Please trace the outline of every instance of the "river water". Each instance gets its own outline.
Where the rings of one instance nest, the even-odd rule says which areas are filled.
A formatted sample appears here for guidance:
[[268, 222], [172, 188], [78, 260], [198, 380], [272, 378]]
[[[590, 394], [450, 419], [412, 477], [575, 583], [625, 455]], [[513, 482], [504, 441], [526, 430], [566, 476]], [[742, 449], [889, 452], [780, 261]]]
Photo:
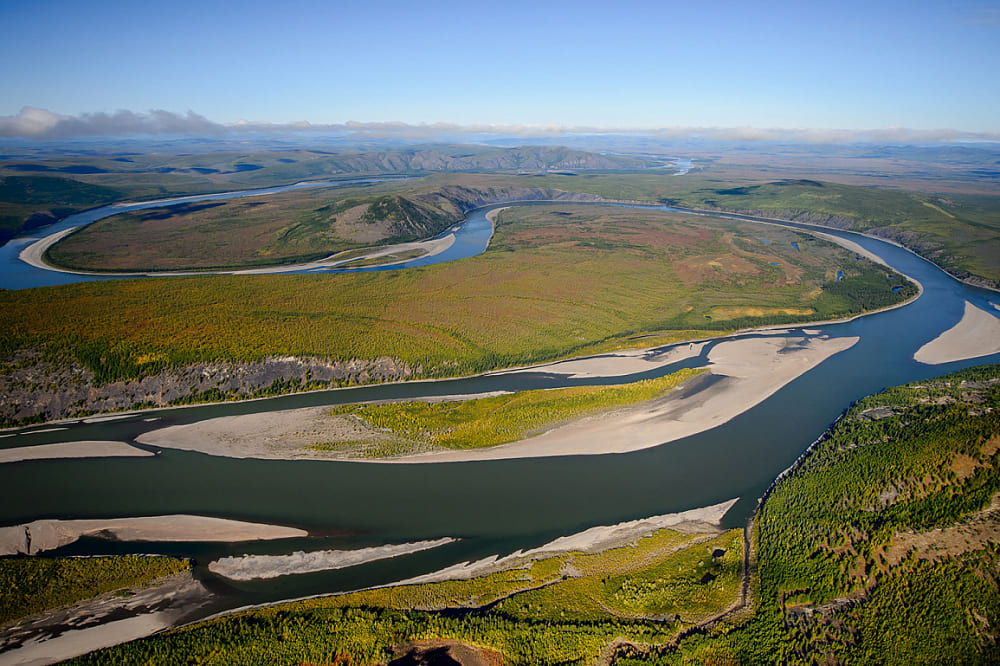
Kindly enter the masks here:
[[[923, 379], [985, 362], [1000, 362], [1000, 354], [931, 367], [913, 361], [914, 351], [961, 320], [966, 300], [995, 315], [1000, 307], [1000, 294], [964, 285], [908, 251], [876, 239], [822, 229], [850, 239], [884, 258], [891, 266], [923, 283], [924, 294], [904, 307], [838, 324], [805, 327], [835, 336], [859, 336], [861, 342], [816, 367], [752, 409], [713, 430], [647, 450], [626, 454], [457, 463], [402, 465], [339, 462], [237, 460], [167, 449], [153, 458], [38, 461], [0, 465], [0, 525], [10, 525], [41, 518], [93, 518], [188, 513], [304, 527], [310, 538], [251, 544], [114, 544], [86, 538], [57, 553], [155, 552], [196, 557], [196, 574], [221, 595], [217, 604], [204, 611], [388, 583], [466, 561], [532, 547], [590, 527], [710, 505], [736, 497], [741, 499], [723, 520], [727, 526], [743, 525], [765, 488], [856, 399], [889, 386]], [[130, 440], [147, 430], [227, 415], [369, 400], [584, 384], [541, 373], [513, 376], [498, 375], [448, 381], [376, 386], [286, 396], [259, 401], [151, 411], [120, 420], [27, 428], [16, 436], [0, 439], [0, 447], [80, 440]], [[456, 543], [415, 554], [340, 570], [236, 584], [213, 576], [204, 566], [216, 557], [249, 553], [282, 553], [406, 542], [456, 536]], [[655, 374], [701, 365], [714, 342], [707, 344], [701, 357], [665, 368]], [[619, 377], [606, 383], [631, 382], [652, 374]], [[0, 273], [11, 271], [10, 254], [0, 259]]]

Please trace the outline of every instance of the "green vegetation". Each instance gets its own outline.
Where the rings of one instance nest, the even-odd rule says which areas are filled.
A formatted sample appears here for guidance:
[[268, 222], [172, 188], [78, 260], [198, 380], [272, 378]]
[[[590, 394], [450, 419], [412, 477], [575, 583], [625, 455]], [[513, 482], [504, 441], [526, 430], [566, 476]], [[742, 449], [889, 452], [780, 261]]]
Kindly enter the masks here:
[[[997, 541], [1000, 473], [1000, 367], [990, 366], [898, 388], [858, 401], [798, 468], [776, 485], [756, 519], [758, 575], [753, 595], [756, 600], [755, 615], [681, 642], [680, 650], [665, 652], [654, 663], [890, 663], [996, 663], [1000, 657], [994, 633], [1000, 619], [1000, 546]], [[651, 663], [639, 658], [618, 663]]]
[[557, 622], [568, 620], [599, 621], [610, 615], [622, 618], [653, 619], [672, 624], [675, 630], [704, 621], [736, 603], [738, 599], [743, 559], [743, 538], [741, 530], [733, 530], [717, 536], [677, 533], [666, 530], [656, 539], [643, 540], [633, 547], [617, 549], [591, 555], [575, 555], [567, 563], [577, 575], [559, 583], [509, 598], [497, 607], [497, 612], [529, 623], [538, 621]]
[[[468, 580], [395, 587], [298, 602], [231, 616], [88, 655], [72, 663], [160, 664], [187, 663], [213, 664], [374, 663], [391, 658], [394, 644], [432, 638], [456, 638], [503, 653], [505, 664], [591, 664], [616, 637], [658, 644], [669, 640], [690, 623], [720, 612], [738, 602], [743, 539], [739, 529], [722, 534], [692, 534], [663, 530], [634, 544], [596, 554], [568, 553], [537, 559], [523, 558], [506, 563], [505, 570]], [[465, 609], [440, 613], [444, 609]]]
[[[700, 374], [701, 370], [685, 369], [664, 377], [645, 380], [621, 386], [588, 386], [548, 390], [537, 390], [463, 401], [427, 403], [422, 401], [364, 405], [351, 405], [335, 408], [331, 413], [335, 415], [350, 415], [362, 420], [370, 427], [403, 441], [378, 442], [374, 450], [364, 450], [365, 455], [382, 457], [395, 451], [408, 451], [414, 444], [455, 449], [466, 449], [490, 447], [522, 439], [557, 423], [606, 410], [651, 400], [664, 394], [691, 377]], [[368, 442], [337, 442], [319, 447], [330, 450], [350, 450]]]
[[111, 557], [77, 558], [0, 557], [0, 624], [5, 624], [16, 619], [90, 598], [108, 592], [141, 585], [162, 577], [189, 569], [190, 565], [187, 561], [164, 557], [117, 556]]
[[898, 241], [961, 277], [976, 275], [1000, 284], [1000, 210], [994, 197], [956, 195], [940, 196], [929, 194], [859, 187], [799, 180], [731, 188], [693, 191], [670, 199], [675, 205], [742, 211], [780, 218], [842, 226]]

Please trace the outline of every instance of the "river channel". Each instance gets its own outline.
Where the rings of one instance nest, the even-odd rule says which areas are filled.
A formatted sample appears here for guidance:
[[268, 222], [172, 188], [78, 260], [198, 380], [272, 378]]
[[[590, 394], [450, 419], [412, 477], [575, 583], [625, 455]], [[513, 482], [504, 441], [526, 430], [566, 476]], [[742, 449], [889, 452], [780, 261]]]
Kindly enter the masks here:
[[[359, 588], [409, 578], [461, 562], [531, 548], [590, 527], [701, 507], [740, 497], [723, 521], [726, 526], [744, 525], [762, 492], [855, 400], [889, 386], [928, 378], [969, 366], [1000, 361], [1000, 354], [935, 366], [915, 362], [913, 352], [961, 320], [966, 301], [997, 316], [1000, 294], [962, 284], [907, 250], [873, 238], [822, 229], [854, 241], [924, 286], [922, 295], [906, 306], [842, 323], [803, 327], [836, 336], [859, 336], [860, 343], [820, 364], [753, 408], [721, 426], [690, 437], [634, 453], [439, 464], [390, 465], [353, 462], [272, 461], [219, 458], [191, 452], [164, 450], [154, 457], [19, 462], [0, 465], [0, 526], [45, 518], [96, 518], [187, 513], [302, 527], [310, 531], [308, 538], [246, 544], [113, 543], [87, 538], [55, 552], [63, 554], [153, 552], [196, 557], [196, 574], [221, 596], [205, 613], [255, 603]], [[293, 395], [257, 401], [150, 411], [118, 420], [38, 426], [4, 434], [0, 447], [83, 440], [130, 440], [151, 429], [229, 415], [362, 401], [595, 383], [536, 373], [364, 387]], [[423, 552], [339, 570], [240, 583], [216, 577], [203, 566], [219, 556], [252, 553], [282, 553], [408, 542], [452, 536], [459, 541]], [[88, 278], [64, 274], [40, 275], [15, 265], [17, 250], [4, 249], [0, 270], [5, 285], [19, 279], [24, 287]], [[700, 357], [658, 370], [655, 375], [704, 364], [714, 342], [707, 344]], [[618, 377], [605, 383], [632, 382], [652, 374]]]

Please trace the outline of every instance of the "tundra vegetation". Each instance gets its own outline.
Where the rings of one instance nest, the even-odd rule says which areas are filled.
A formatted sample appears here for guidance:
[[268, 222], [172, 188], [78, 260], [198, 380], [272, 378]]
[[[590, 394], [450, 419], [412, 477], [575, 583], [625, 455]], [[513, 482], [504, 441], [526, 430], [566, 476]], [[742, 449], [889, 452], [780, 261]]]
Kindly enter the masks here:
[[489, 148], [480, 146], [438, 146], [427, 149], [376, 152], [309, 150], [271, 150], [250, 153], [221, 150], [206, 153], [203, 146], [173, 154], [162, 144], [151, 152], [95, 155], [93, 151], [71, 151], [77, 154], [53, 156], [51, 150], [40, 149], [35, 155], [23, 144], [24, 157], [0, 156], [0, 242], [80, 210], [122, 200], [135, 201], [294, 184], [306, 180], [349, 180], [370, 176], [399, 175], [424, 175], [441, 172], [544, 172], [550, 170], [633, 170], [646, 168], [658, 161], [639, 157], [599, 155], [562, 147]]
[[581, 174], [577, 176], [548, 175], [532, 183], [544, 182], [550, 187], [597, 194], [608, 199], [639, 200], [701, 210], [733, 212], [822, 225], [862, 232], [899, 242], [960, 278], [995, 287], [1000, 285], [1000, 199], [996, 195], [956, 193], [941, 194], [858, 186], [804, 179], [768, 180], [757, 174], [720, 185], [720, 178], [704, 175], [689, 179], [668, 180], [647, 174], [622, 175]]
[[[915, 288], [901, 276], [826, 241], [798, 231], [659, 211], [553, 204], [508, 209], [500, 214], [494, 240], [482, 256], [427, 267], [356, 274], [187, 277], [94, 282], [0, 293], [0, 341], [9, 406], [64, 385], [47, 368], [72, 368], [72, 381], [85, 381], [84, 401], [68, 407], [61, 416], [88, 412], [88, 387], [166, 375], [197, 362], [252, 363], [271, 357], [319, 358], [341, 363], [390, 357], [408, 370], [408, 377], [455, 376], [629, 346], [642, 346], [702, 337], [757, 325], [813, 321], [850, 315], [897, 303], [912, 295]], [[279, 381], [278, 391], [323, 387], [301, 378]], [[217, 389], [177, 399], [222, 399], [242, 395]], [[156, 389], [147, 390], [149, 404], [157, 404]], [[34, 418], [54, 417], [40, 407]]]
[[[233, 615], [88, 655], [73, 663], [373, 663], [390, 659], [401, 644], [438, 638], [457, 639], [499, 652], [508, 664], [588, 664], [613, 654], [618, 664], [820, 663], [995, 663], [1000, 657], [994, 631], [1000, 620], [1000, 366], [986, 366], [885, 391], [854, 404], [795, 468], [772, 486], [753, 520], [751, 570], [744, 572], [742, 531], [694, 533], [663, 530], [632, 545], [595, 554], [570, 553], [509, 561], [503, 570], [467, 580], [391, 587], [288, 604]], [[742, 576], [749, 575], [750, 605], [739, 607]]]

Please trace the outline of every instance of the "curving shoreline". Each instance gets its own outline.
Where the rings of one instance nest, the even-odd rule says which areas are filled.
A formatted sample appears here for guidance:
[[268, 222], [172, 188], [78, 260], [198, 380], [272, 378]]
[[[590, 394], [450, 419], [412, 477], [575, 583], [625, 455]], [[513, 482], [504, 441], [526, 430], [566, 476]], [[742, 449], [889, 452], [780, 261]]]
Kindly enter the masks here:
[[[154, 430], [136, 439], [144, 445], [193, 451], [210, 455], [240, 458], [338, 460], [390, 464], [414, 464], [623, 453], [647, 449], [722, 425], [768, 398], [783, 387], [832, 356], [855, 345], [858, 337], [797, 336], [720, 340], [709, 353], [706, 367], [713, 380], [694, 379], [655, 401], [579, 419], [530, 438], [484, 449], [442, 450], [394, 458], [349, 458], [335, 452], [315, 450], [316, 445], [360, 436], [356, 430], [344, 426], [345, 418], [328, 416], [329, 408], [319, 407], [224, 417]], [[616, 377], [614, 368], [605, 367], [617, 358], [613, 355], [566, 362], [568, 371], [593, 378]], [[701, 350], [701, 346], [681, 344], [682, 349], [652, 355], [659, 360], [644, 360], [628, 355], [630, 362], [660, 367]], [[478, 396], [456, 396], [458, 400]]]

